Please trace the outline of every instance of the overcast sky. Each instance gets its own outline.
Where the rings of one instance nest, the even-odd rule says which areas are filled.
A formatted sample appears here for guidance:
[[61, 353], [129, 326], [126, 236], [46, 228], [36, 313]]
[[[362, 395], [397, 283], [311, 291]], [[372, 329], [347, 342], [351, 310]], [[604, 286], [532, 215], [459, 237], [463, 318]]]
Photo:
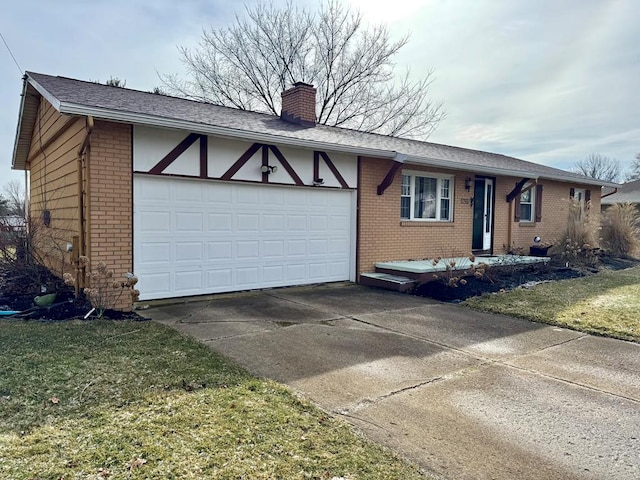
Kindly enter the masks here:
[[[579, 160], [594, 152], [618, 159], [626, 169], [640, 148], [640, 43], [637, 32], [640, 15], [640, 0], [349, 0], [371, 22], [386, 22], [393, 36], [411, 32], [411, 39], [396, 60], [401, 71], [408, 67], [416, 77], [433, 68], [436, 78], [431, 90], [433, 100], [443, 100], [448, 115], [429, 141], [500, 153], [568, 170]], [[144, 90], [160, 85], [156, 72], [180, 73], [182, 69], [176, 45], [196, 46], [203, 27], [228, 25], [244, 3], [220, 0], [23, 0], [2, 5], [0, 20], [0, 31], [12, 50], [21, 69], [81, 79], [106, 81], [111, 75], [126, 80], [127, 87]], [[21, 90], [21, 74], [4, 45], [0, 44], [0, 185], [23, 175], [10, 169]], [[315, 6], [317, 1], [295, 2]]]

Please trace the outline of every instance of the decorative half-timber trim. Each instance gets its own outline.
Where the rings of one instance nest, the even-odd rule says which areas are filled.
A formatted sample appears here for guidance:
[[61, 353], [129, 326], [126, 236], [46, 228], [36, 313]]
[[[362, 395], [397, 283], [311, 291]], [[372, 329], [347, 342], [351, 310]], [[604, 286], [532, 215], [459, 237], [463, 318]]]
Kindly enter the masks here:
[[292, 167], [280, 151], [277, 146], [273, 145], [269, 145], [269, 147], [273, 153], [294, 181], [297, 186], [304, 186], [304, 183], [294, 170]]
[[246, 163], [260, 148], [265, 145], [259, 143], [255, 143], [250, 146], [232, 166], [220, 177], [223, 180], [231, 180], [232, 178]]
[[527, 178], [522, 178], [516, 185], [512, 191], [506, 196], [506, 202], [511, 202], [511, 201], [522, 193], [522, 189], [525, 184], [531, 179]]
[[314, 181], [319, 178], [319, 161], [321, 157], [327, 166], [330, 170], [336, 179], [340, 184], [342, 188], [350, 188], [349, 186], [338, 170], [335, 165], [330, 158], [325, 152], [321, 151], [314, 151]]
[[[276, 145], [266, 144], [256, 142], [251, 145], [224, 173], [219, 179], [227, 181], [242, 181], [233, 178], [256, 153], [261, 149], [261, 166], [269, 166], [269, 157], [271, 152], [290, 176], [296, 186], [306, 186], [303, 181]], [[217, 179], [208, 175], [208, 136], [200, 134], [192, 133], [186, 137], [154, 166], [147, 172], [136, 172], [157, 175], [170, 175], [164, 172], [177, 158], [188, 150], [196, 141], [200, 141], [199, 164], [199, 175], [195, 178], [208, 179]], [[313, 158], [314, 162], [313, 166], [314, 182], [319, 176], [319, 163], [321, 158], [325, 163], [343, 189], [352, 189], [346, 181], [328, 155], [322, 151], [313, 151]], [[270, 172], [262, 172], [260, 183], [280, 183], [270, 181]], [[398, 162], [394, 168], [399, 168], [402, 163]], [[176, 175], [183, 177], [194, 177], [191, 175]]]
[[[202, 159], [204, 154], [206, 164], [206, 158], [207, 154], [206, 149], [206, 135], [191, 133], [175, 147], [153, 167], [149, 171], [149, 173], [156, 174], [160, 174], [167, 168], [192, 145], [198, 140], [200, 140], [200, 148], [201, 176], [202, 174]], [[204, 148], [202, 147], [204, 142]]]
[[377, 190], [377, 195], [382, 195], [388, 187], [392, 184], [394, 179], [397, 172], [404, 164], [400, 162], [394, 162], [394, 163], [380, 185], [378, 185]]

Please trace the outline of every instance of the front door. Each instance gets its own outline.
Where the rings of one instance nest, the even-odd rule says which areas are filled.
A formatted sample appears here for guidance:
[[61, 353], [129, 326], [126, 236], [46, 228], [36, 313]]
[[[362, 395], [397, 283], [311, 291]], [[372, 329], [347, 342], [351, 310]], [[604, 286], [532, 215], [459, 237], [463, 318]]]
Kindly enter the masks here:
[[474, 210], [472, 245], [472, 250], [490, 251], [492, 246], [493, 226], [494, 188], [494, 180], [489, 178], [476, 178], [474, 183], [473, 212]]

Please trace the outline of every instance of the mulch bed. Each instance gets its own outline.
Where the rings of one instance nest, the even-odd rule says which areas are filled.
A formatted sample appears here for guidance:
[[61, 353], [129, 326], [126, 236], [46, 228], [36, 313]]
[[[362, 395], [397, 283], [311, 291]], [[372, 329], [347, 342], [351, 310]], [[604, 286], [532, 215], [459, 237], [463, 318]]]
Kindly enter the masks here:
[[[43, 267], [36, 267], [29, 265], [28, 275], [17, 272], [8, 272], [0, 276], [0, 311], [15, 311], [20, 313], [13, 315], [0, 315], [0, 319], [25, 319], [45, 321], [61, 321], [75, 319], [82, 319], [92, 310], [92, 306], [82, 293], [76, 299], [73, 288], [69, 287]], [[48, 291], [56, 291], [56, 298], [53, 304], [47, 307], [36, 307], [33, 299], [40, 294], [40, 284], [49, 286]], [[133, 312], [125, 312], [109, 309], [104, 312], [102, 318], [117, 320], [147, 320]], [[94, 310], [85, 320], [91, 320], [96, 319], [98, 315]], [[38, 284], [34, 284], [34, 277], [38, 279]]]
[[545, 266], [541, 265], [505, 269], [495, 272], [489, 270], [485, 278], [465, 277], [466, 285], [459, 284], [455, 287], [451, 287], [440, 281], [432, 281], [418, 286], [414, 292], [415, 295], [433, 298], [440, 301], [454, 303], [460, 303], [468, 298], [485, 294], [511, 290], [524, 286], [529, 286], [542, 282], [562, 280], [581, 277], [594, 274], [603, 269], [618, 270], [633, 267], [640, 264], [640, 259], [616, 258], [602, 253], [599, 257], [600, 262], [597, 268], [577, 268], [567, 267], [556, 260]]

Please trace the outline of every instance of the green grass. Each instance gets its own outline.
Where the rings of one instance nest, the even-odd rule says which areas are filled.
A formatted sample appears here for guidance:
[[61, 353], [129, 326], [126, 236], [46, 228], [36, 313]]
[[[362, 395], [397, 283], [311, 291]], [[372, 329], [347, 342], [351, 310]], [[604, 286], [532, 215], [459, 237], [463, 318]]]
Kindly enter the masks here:
[[45, 323], [0, 320], [0, 479], [140, 478], [329, 479], [335, 476], [350, 479], [404, 479], [423, 478], [418, 469], [357, 434], [344, 422], [337, 420], [297, 397], [279, 384], [254, 378], [201, 345], [164, 326], [151, 322], [118, 322], [108, 321]]
[[467, 299], [463, 304], [471, 308], [489, 312], [505, 314], [594, 334], [640, 342], [640, 266], [629, 269], [618, 271], [605, 271], [593, 276], [541, 284], [529, 289], [517, 289], [512, 291]]

